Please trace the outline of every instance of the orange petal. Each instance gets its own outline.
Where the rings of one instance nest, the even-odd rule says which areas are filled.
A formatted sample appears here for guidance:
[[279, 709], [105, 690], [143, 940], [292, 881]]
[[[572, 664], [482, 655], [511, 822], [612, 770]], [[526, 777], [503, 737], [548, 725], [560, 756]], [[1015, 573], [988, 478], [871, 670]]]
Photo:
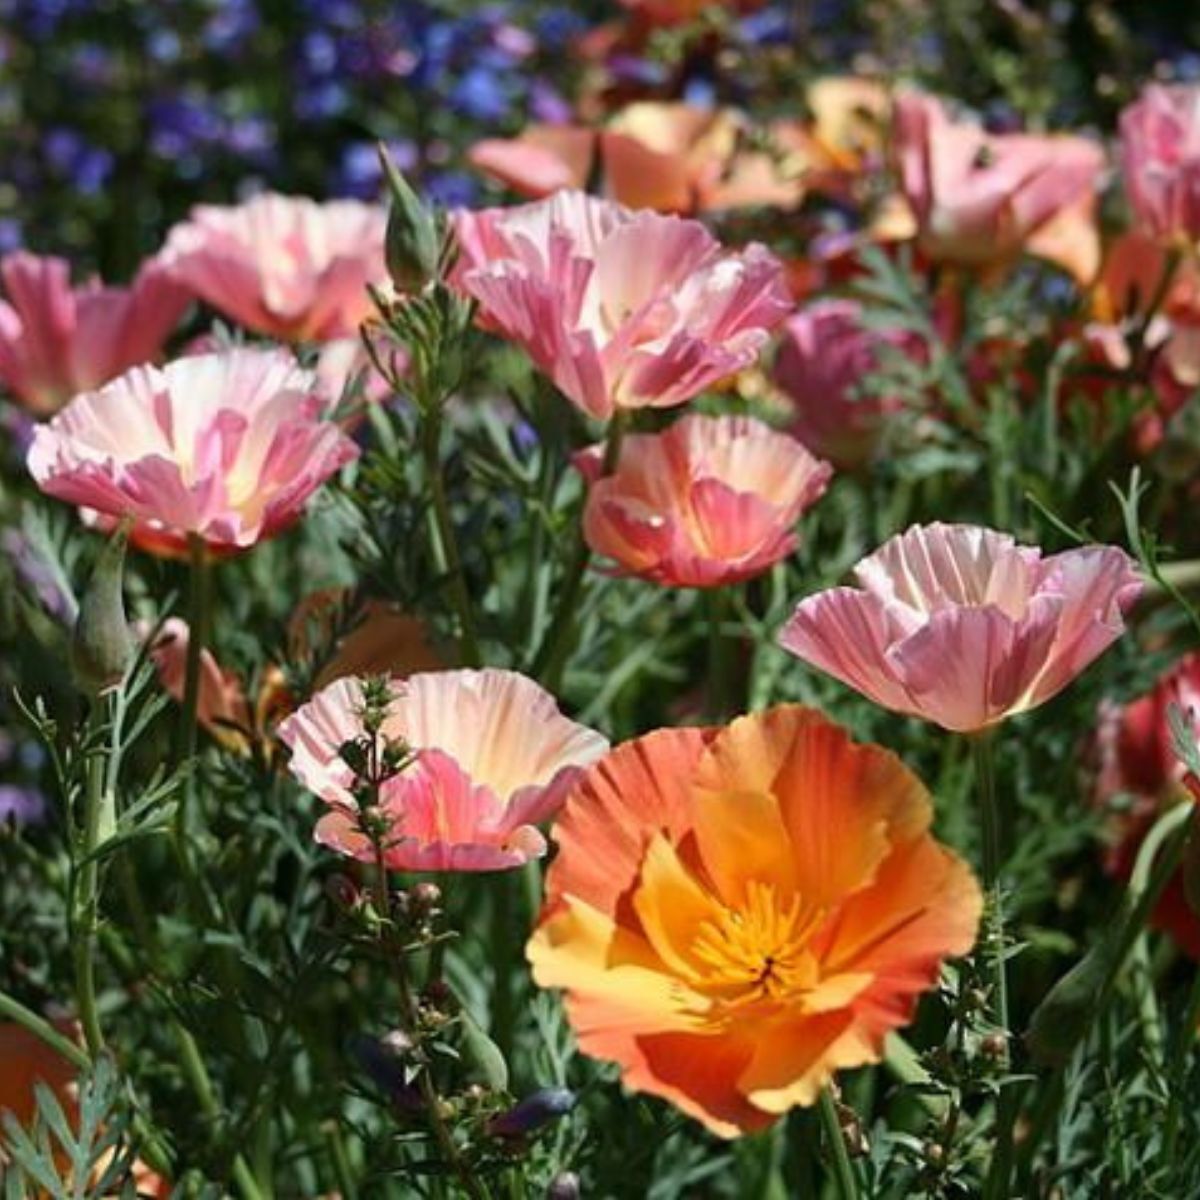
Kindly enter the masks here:
[[552, 900], [565, 894], [578, 897], [611, 916], [637, 877], [647, 845], [655, 833], [663, 831], [676, 842], [691, 824], [690, 784], [694, 769], [715, 730], [687, 728], [660, 730], [617, 747], [586, 771], [570, 792], [553, 830], [559, 853], [547, 876], [547, 896]]
[[[876, 746], [854, 744], [846, 731], [816, 711], [797, 705], [786, 705], [737, 720], [718, 734], [696, 770], [698, 786], [711, 792], [726, 789], [775, 795], [790, 840], [795, 888], [811, 905], [832, 904], [869, 882], [894, 841], [911, 839], [927, 827], [932, 816], [927, 791], [896, 756]], [[722, 824], [705, 831], [706, 844], [719, 837], [739, 838], [737, 809], [730, 805], [707, 805], [704, 816]], [[759, 864], [748, 860], [742, 868], [746, 882], [757, 874]]]

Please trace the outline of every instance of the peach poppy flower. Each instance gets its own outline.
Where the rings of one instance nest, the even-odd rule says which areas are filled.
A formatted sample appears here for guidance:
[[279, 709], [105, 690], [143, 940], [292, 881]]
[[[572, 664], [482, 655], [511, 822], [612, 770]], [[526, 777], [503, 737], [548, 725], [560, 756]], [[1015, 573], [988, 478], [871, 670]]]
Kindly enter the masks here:
[[[907, 92], [896, 100], [894, 136], [902, 188], [916, 218], [918, 247], [932, 259], [966, 267], [984, 268], [1009, 264], [1025, 249], [1036, 254], [1039, 235], [1053, 243], [1045, 257], [1062, 258], [1077, 272], [1093, 273], [1099, 262], [1099, 237], [1092, 214], [1105, 155], [1099, 146], [1084, 138], [1064, 135], [989, 134], [973, 123], [951, 119], [937, 98]], [[1066, 220], [1066, 230], [1055, 221]]]
[[[578, 771], [607, 751], [605, 738], [561, 715], [552, 696], [528, 678], [511, 671], [489, 669], [422, 673], [394, 682], [395, 694], [381, 736], [415, 751], [414, 762], [381, 786], [379, 811], [389, 824], [383, 854], [388, 867], [405, 870], [490, 871], [519, 866], [546, 853], [545, 839], [535, 826], [553, 815]], [[291, 769], [300, 781], [332, 808], [317, 824], [316, 839], [330, 848], [363, 861], [374, 861], [375, 850], [361, 823], [361, 813], [351, 791], [355, 775], [339, 752], [344, 743], [362, 738], [362, 681], [345, 677], [327, 686], [281, 725], [278, 736], [292, 751]]]
[[0, 1023], [0, 1093], [0, 1114], [11, 1113], [18, 1123], [26, 1128], [31, 1125], [37, 1110], [35, 1087], [38, 1083], [44, 1084], [61, 1104], [69, 1118], [74, 1119], [76, 1105], [74, 1087], [77, 1072], [74, 1066], [40, 1039], [17, 1023]]
[[644, 101], [625, 106], [600, 131], [577, 126], [532, 126], [514, 139], [484, 139], [468, 153], [472, 164], [528, 198], [544, 198], [563, 188], [585, 188], [598, 156], [603, 165], [603, 195], [629, 207], [684, 214], [756, 206], [793, 207], [803, 198], [802, 174], [808, 163], [808, 144], [798, 125], [778, 122], [769, 129], [776, 153], [747, 149], [742, 142], [750, 127], [744, 117], [733, 109], [714, 109], [681, 103]]
[[[196, 715], [197, 723], [228, 749], [244, 753], [248, 747], [247, 737], [256, 725], [242, 680], [233, 672], [222, 668], [211, 651], [205, 647], [200, 653], [200, 670]], [[184, 620], [172, 617], [164, 622], [148, 652], [164, 690], [178, 703], [182, 703], [185, 692], [187, 657], [191, 631]]]
[[47, 424], [37, 427], [27, 459], [30, 471], [44, 492], [113, 519], [134, 517], [133, 540], [143, 547], [165, 553], [182, 553], [190, 534], [198, 535], [214, 550], [227, 552], [245, 548], [284, 529], [301, 515], [304, 504], [329, 476], [358, 454], [356, 446], [336, 425], [323, 419], [326, 407], [311, 374], [299, 369], [289, 351], [239, 349], [178, 359], [163, 368], [138, 367], [98, 391], [81, 395]]
[[387, 281], [384, 247], [387, 217], [383, 208], [347, 199], [320, 204], [310, 199], [266, 193], [234, 207], [195, 206], [188, 220], [170, 230], [163, 257], [173, 277], [218, 312], [255, 332], [286, 341], [325, 341], [355, 335], [359, 324], [375, 310], [365, 287]]
[[1126, 189], [1138, 231], [1164, 241], [1177, 241], [1192, 247], [1200, 238], [1200, 86], [1189, 84], [1167, 85], [1149, 84], [1138, 99], [1123, 111], [1120, 118], [1120, 159]]
[[798, 441], [751, 417], [688, 414], [662, 433], [627, 436], [616, 469], [601, 478], [602, 452], [596, 447], [575, 459], [590, 483], [582, 524], [592, 551], [615, 562], [618, 570], [669, 586], [715, 587], [754, 577], [794, 551], [798, 543], [794, 530], [797, 520], [824, 492], [833, 468], [813, 457]]
[[1017, 545], [1010, 535], [975, 526], [936, 524], [914, 527], [893, 538], [854, 568], [859, 588], [837, 587], [802, 600], [779, 638], [786, 649], [892, 711], [922, 717], [952, 731], [973, 732], [1044, 703], [1064, 688], [1125, 631], [1123, 617], [1142, 589], [1133, 561], [1119, 548], [1092, 546], [1043, 557], [1038, 548]]
[[879, 1061], [886, 1034], [910, 1021], [919, 995], [935, 986], [943, 959], [968, 952], [975, 940], [982, 895], [968, 867], [931, 837], [929, 794], [897, 757], [877, 746], [854, 744], [845, 731], [814, 710], [789, 704], [741, 718], [723, 729], [662, 729], [619, 746], [586, 773], [571, 791], [553, 831], [559, 851], [547, 875], [545, 908], [526, 952], [539, 986], [564, 989], [567, 1013], [584, 1052], [618, 1064], [629, 1089], [662, 1096], [725, 1138], [760, 1129], [794, 1106], [812, 1104], [836, 1071]]
[[[36, 1086], [40, 1084], [48, 1088], [59, 1103], [73, 1127], [78, 1121], [78, 1109], [75, 1067], [25, 1028], [15, 1023], [0, 1023], [0, 1144], [3, 1140], [3, 1116], [8, 1113], [25, 1129], [32, 1127], [37, 1111]], [[168, 1197], [171, 1193], [170, 1184], [138, 1160], [132, 1164], [131, 1172], [138, 1196]], [[57, 1163], [60, 1172], [70, 1165], [64, 1152]], [[4, 1153], [0, 1147], [0, 1180], [3, 1176]], [[64, 1173], [61, 1181], [70, 1189], [71, 1179]], [[102, 1177], [105, 1162], [97, 1166], [97, 1175]]]
[[[1200, 653], [1185, 656], [1159, 678], [1149, 692], [1122, 706], [1108, 700], [1101, 707], [1094, 745], [1095, 773], [1092, 796], [1097, 807], [1107, 813], [1104, 863], [1110, 874], [1125, 879], [1132, 869], [1141, 842], [1159, 815], [1172, 805], [1189, 799], [1191, 794], [1184, 782], [1187, 771], [1174, 751], [1168, 713], [1174, 705], [1190, 720], [1194, 732], [1200, 739]], [[1169, 882], [1152, 915], [1153, 925], [1169, 933], [1189, 956], [1200, 960], [1200, 919], [1186, 901], [1181, 867]]]
[[455, 273], [458, 285], [478, 302], [487, 325], [521, 346], [561, 391], [589, 415], [606, 420], [615, 410], [678, 405], [753, 362], [774, 327], [792, 307], [780, 265], [764, 247], [755, 243], [736, 253], [726, 253], [701, 223], [646, 211], [638, 212], [576, 192], [561, 192], [547, 200], [512, 208], [456, 213], [455, 223], [462, 253]]
[[97, 278], [73, 288], [70, 282], [70, 267], [66, 260], [19, 251], [0, 258], [0, 385], [35, 416], [50, 416], [76, 394], [99, 387], [131, 367], [155, 360], [191, 299], [187, 291], [169, 279], [159, 260], [145, 262], [129, 287], [104, 286]]

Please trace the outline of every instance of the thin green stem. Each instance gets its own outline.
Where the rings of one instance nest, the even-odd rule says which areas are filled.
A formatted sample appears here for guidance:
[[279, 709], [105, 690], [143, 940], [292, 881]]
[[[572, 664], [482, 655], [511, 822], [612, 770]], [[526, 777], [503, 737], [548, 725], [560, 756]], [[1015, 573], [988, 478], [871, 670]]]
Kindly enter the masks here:
[[[107, 811], [111, 824], [111, 812], [106, 799], [106, 757], [98, 745], [90, 749], [86, 765], [85, 804], [77, 883], [74, 892], [74, 917], [75, 931], [72, 940], [76, 1003], [89, 1055], [94, 1058], [104, 1050], [105, 1043], [98, 1013], [95, 982], [95, 964], [99, 915], [99, 863], [97, 858]], [[94, 698], [91, 722], [94, 729], [102, 727], [104, 696]]]
[[838, 1117], [836, 1104], [831, 1090], [828, 1086], [821, 1091], [819, 1103], [819, 1112], [825, 1138], [833, 1157], [834, 1171], [840, 1200], [858, 1200], [858, 1184], [853, 1165], [850, 1159], [844, 1133]]
[[[390, 881], [382, 847], [377, 838], [375, 844], [375, 908], [379, 919], [380, 943], [385, 959], [391, 963], [398, 987], [401, 1022], [404, 1032], [416, 1040], [420, 1035], [417, 1007], [412, 994], [405, 948], [396, 944], [392, 934]], [[418, 1072], [415, 1081], [420, 1092], [430, 1126], [445, 1162], [472, 1200], [489, 1200], [488, 1191], [464, 1160], [443, 1115], [441, 1103], [428, 1067]]]
[[708, 637], [707, 650], [706, 717], [712, 721], [719, 721], [729, 715], [731, 707], [728, 684], [733, 665], [730, 653], [730, 643], [724, 628], [728, 610], [728, 597], [726, 589], [718, 587], [706, 590], [704, 594]]
[[[591, 554], [580, 521], [576, 527], [574, 548], [563, 578], [553, 621], [533, 661], [531, 673], [553, 691], [558, 688], [575, 636], [579, 603]], [[617, 411], [609, 424], [601, 475], [611, 475], [617, 467], [628, 418], [628, 413]]]
[[332, 1121], [323, 1129], [339, 1191], [344, 1200], [358, 1200], [358, 1192], [354, 1174], [349, 1158], [340, 1126], [337, 1121]]
[[88, 1070], [91, 1065], [91, 1059], [87, 1052], [61, 1034], [46, 1020], [21, 1003], [5, 993], [0, 992], [0, 1017], [20, 1025], [81, 1071]]
[[[988, 924], [985, 949], [992, 982], [991, 993], [994, 1022], [1004, 1042], [999, 1061], [1001, 1070], [1007, 1072], [1009, 1065], [1008, 1041], [1010, 1030], [1005, 942], [1004, 896], [1002, 878], [1003, 856], [1001, 821], [997, 791], [993, 741], [990, 732], [973, 736], [972, 742], [981, 817], [983, 882], [987, 899]], [[1000, 1092], [996, 1106], [996, 1144], [984, 1191], [985, 1200], [1007, 1197], [1012, 1167], [1014, 1125], [1016, 1117], [1016, 1096], [1012, 1085], [1005, 1085]]]
[[176, 757], [178, 762], [186, 764], [187, 774], [186, 784], [177, 802], [172, 825], [173, 840], [184, 871], [190, 876], [190, 859], [187, 854], [186, 835], [188, 816], [195, 790], [198, 717], [202, 656], [208, 637], [211, 601], [211, 560], [204, 540], [198, 534], [190, 534], [188, 539], [189, 559], [189, 588], [187, 610], [188, 636], [183, 697], [176, 740]]
[[435, 551], [447, 573], [450, 597], [458, 622], [459, 656], [464, 667], [479, 667], [482, 662], [472, 602], [465, 577], [442, 474], [440, 447], [441, 441], [441, 407], [434, 404], [424, 408], [421, 442], [426, 478], [432, 500], [436, 541]]
[[1200, 1021], [1200, 967], [1195, 971], [1176, 1045], [1172, 1058], [1168, 1092], [1169, 1098], [1164, 1123], [1162, 1154], [1165, 1163], [1172, 1164], [1174, 1160], [1184, 1096], [1184, 1083], [1189, 1061], [1195, 1044], [1197, 1026]]
[[[1104, 938], [1089, 954], [1104, 950], [1103, 973], [1094, 991], [1094, 1001], [1082, 1010], [1065, 1035], [1069, 1042], [1060, 1048], [1064, 1059], [1086, 1036], [1105, 1011], [1130, 950], [1179, 866], [1188, 832], [1187, 825], [1193, 809], [1193, 803], [1184, 803], [1169, 810], [1158, 819], [1139, 847], [1125, 896], [1106, 945]], [[1022, 1145], [1021, 1180], [1029, 1177], [1037, 1149], [1053, 1122], [1064, 1095], [1065, 1071], [1059, 1065], [1049, 1086], [1042, 1086], [1042, 1096]], [[1055, 987], [1060, 988], [1072, 978], [1069, 972]], [[1074, 971], [1086, 965], [1086, 958]]]
[[[214, 1124], [221, 1119], [221, 1108], [197, 1045], [190, 1032], [177, 1021], [172, 1018], [171, 1025], [179, 1055], [180, 1066], [205, 1118]], [[232, 1176], [245, 1200], [265, 1200], [264, 1194], [245, 1158], [239, 1153], [234, 1156], [231, 1166]]]

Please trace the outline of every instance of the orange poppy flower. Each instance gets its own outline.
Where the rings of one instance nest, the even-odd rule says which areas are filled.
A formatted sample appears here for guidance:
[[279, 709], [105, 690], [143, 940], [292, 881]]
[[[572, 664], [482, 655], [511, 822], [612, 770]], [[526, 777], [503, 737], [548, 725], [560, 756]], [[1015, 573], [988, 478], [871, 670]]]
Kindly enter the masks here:
[[930, 796], [896, 756], [876, 746], [854, 744], [845, 731], [814, 710], [788, 704], [737, 720], [725, 728], [661, 730], [622, 745], [586, 772], [569, 796], [555, 830], [560, 853], [548, 874], [546, 908], [526, 950], [539, 986], [565, 988], [567, 1012], [585, 1053], [620, 1064], [627, 1087], [664, 1097], [725, 1138], [760, 1129], [793, 1106], [812, 1104], [835, 1071], [880, 1060], [885, 1035], [910, 1020], [920, 994], [935, 985], [943, 959], [971, 949], [981, 912], [981, 891], [968, 867], [930, 835]]

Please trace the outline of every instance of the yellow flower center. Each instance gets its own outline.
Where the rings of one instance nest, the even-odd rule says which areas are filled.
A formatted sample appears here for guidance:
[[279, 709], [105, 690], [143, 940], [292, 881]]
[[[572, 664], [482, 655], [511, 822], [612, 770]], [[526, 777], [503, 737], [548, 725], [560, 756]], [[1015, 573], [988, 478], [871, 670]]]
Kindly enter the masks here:
[[740, 909], [724, 908], [697, 928], [691, 947], [692, 957], [708, 971], [698, 990], [731, 1003], [782, 1002], [796, 998], [819, 982], [820, 972], [818, 961], [808, 948], [809, 939], [824, 915], [820, 909], [805, 904], [799, 894], [783, 899], [771, 884], [752, 882], [747, 885], [744, 905]]

